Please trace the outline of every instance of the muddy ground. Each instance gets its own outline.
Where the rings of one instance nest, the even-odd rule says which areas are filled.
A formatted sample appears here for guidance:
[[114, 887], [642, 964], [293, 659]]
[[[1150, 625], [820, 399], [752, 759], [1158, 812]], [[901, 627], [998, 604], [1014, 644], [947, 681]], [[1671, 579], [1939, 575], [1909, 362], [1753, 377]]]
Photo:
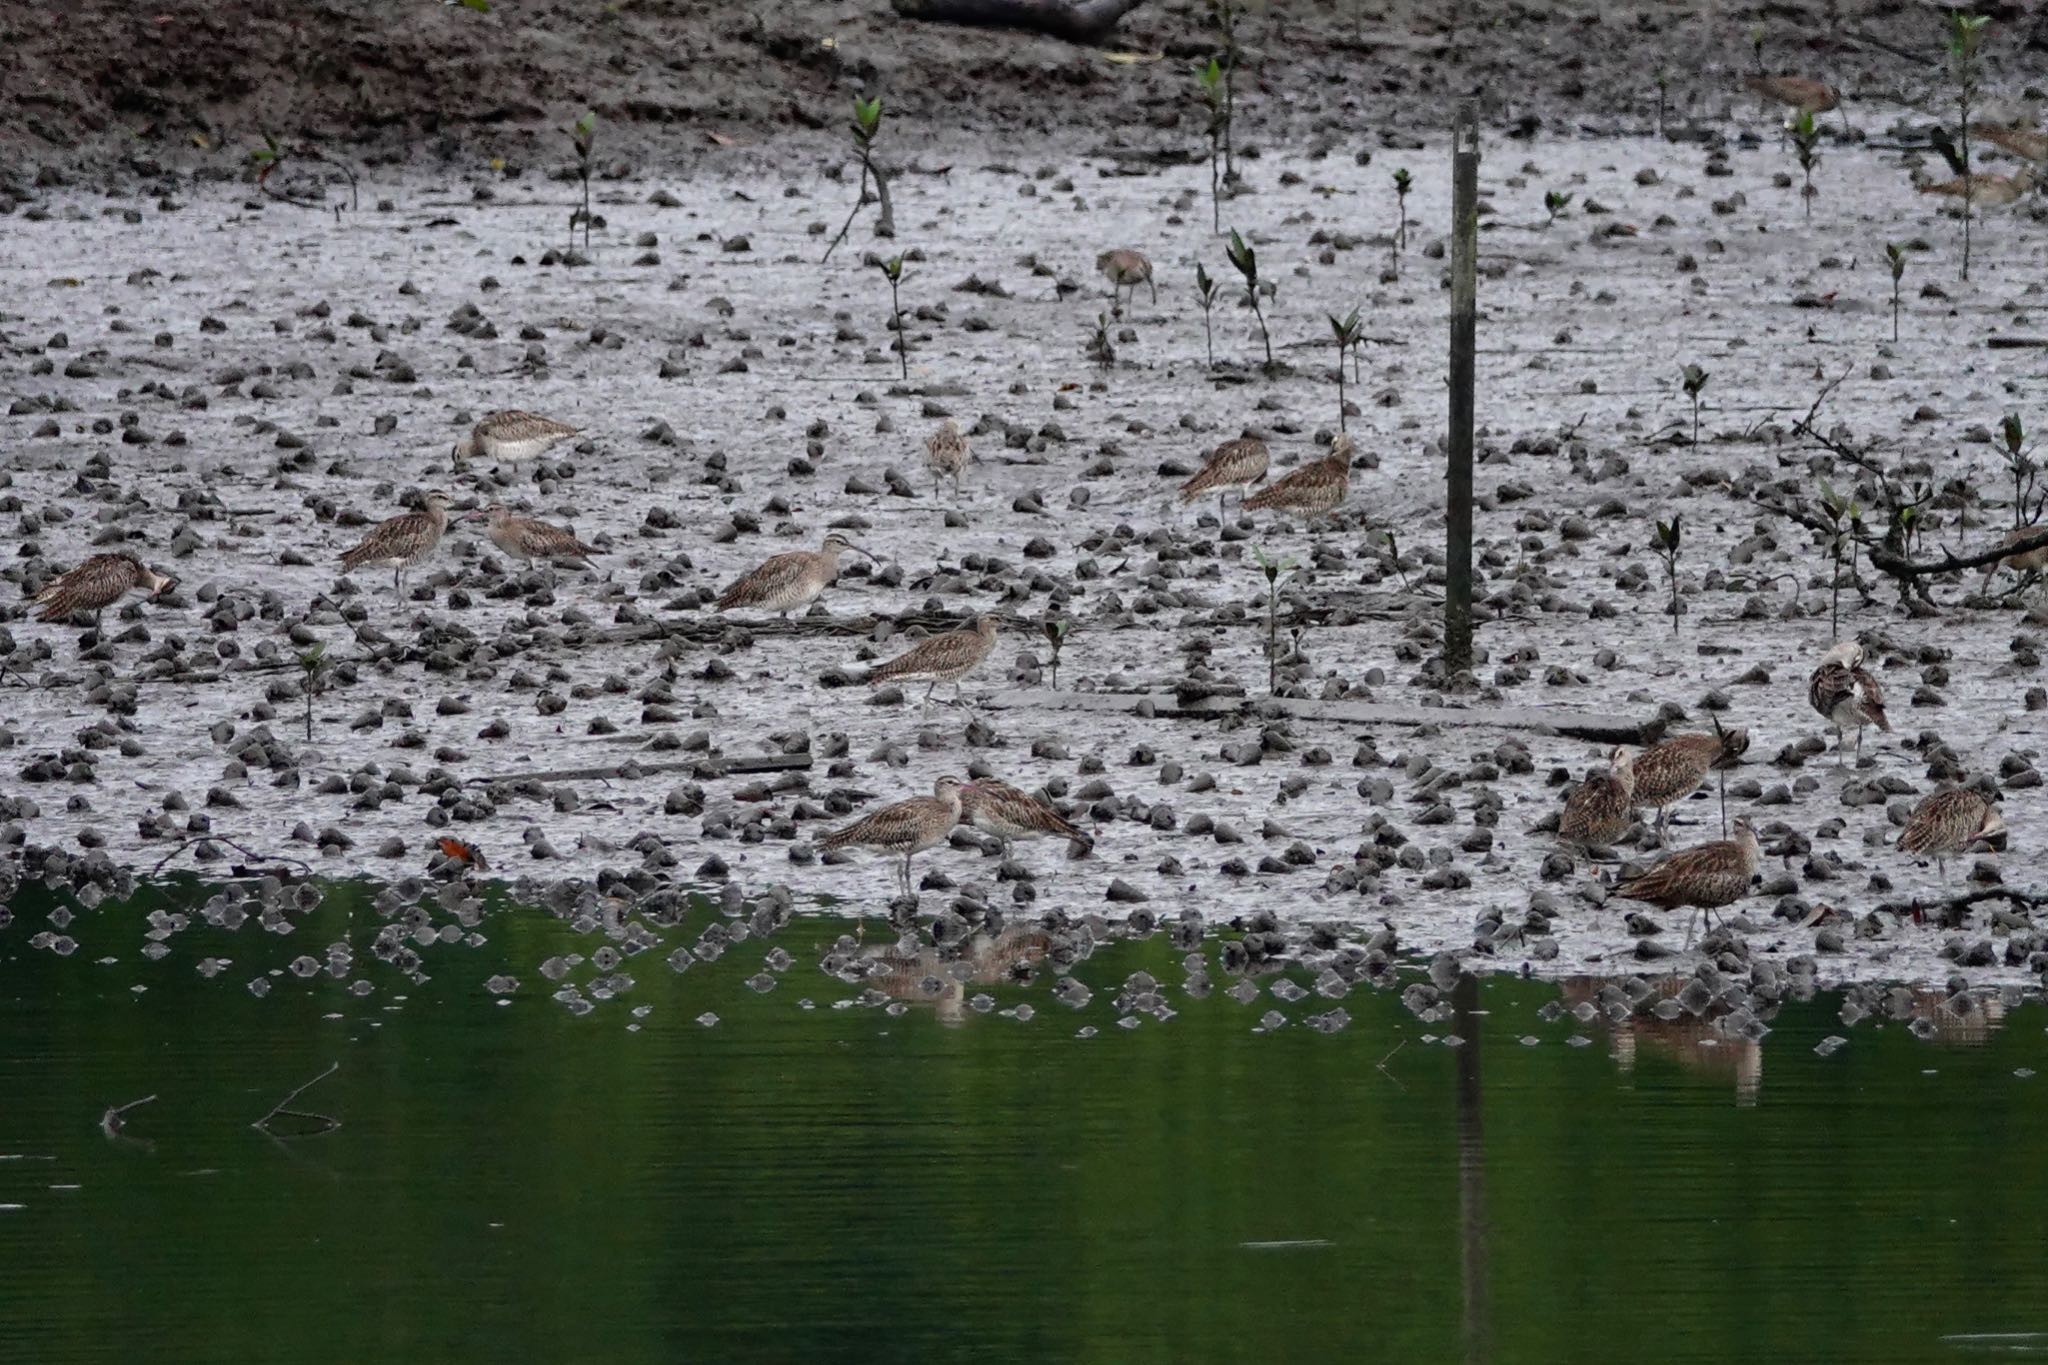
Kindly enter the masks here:
[[[841, 161], [772, 140], [681, 176], [602, 179], [586, 264], [562, 262], [573, 189], [544, 165], [366, 166], [357, 212], [291, 206], [203, 173], [121, 193], [29, 186], [5, 226], [2, 499], [20, 537], [4, 575], [24, 591], [98, 547], [122, 545], [180, 575], [175, 593], [110, 614], [100, 637], [5, 610], [5, 831], [22, 876], [40, 876], [43, 850], [95, 851], [131, 871], [302, 861], [327, 876], [417, 873], [442, 832], [473, 841], [504, 875], [766, 888], [880, 909], [894, 873], [877, 857], [820, 865], [812, 841], [851, 815], [969, 769], [1049, 792], [1099, 835], [1093, 860], [1027, 844], [1007, 869], [967, 834], [918, 860], [928, 913], [956, 899], [1038, 910], [1396, 928], [1401, 945], [1561, 975], [1688, 951], [1682, 915], [1645, 939], [1602, 903], [1605, 869], [1561, 860], [1544, 824], [1601, 746], [1538, 732], [1260, 718], [1223, 724], [994, 706], [989, 693], [1051, 684], [1043, 623], [1072, 620], [1057, 683], [1071, 693], [1268, 684], [1259, 550], [1298, 562], [1280, 591], [1281, 690], [1296, 697], [1437, 703], [1448, 151], [1439, 136], [1398, 154], [1415, 179], [1400, 249], [1388, 152], [1266, 145], [1223, 213], [1258, 245], [1279, 374], [1265, 378], [1250, 314], [1220, 306], [1209, 367], [1193, 272], [1228, 275], [1200, 166], [1088, 153], [1069, 136], [1016, 135], [950, 165], [906, 157], [895, 190], [910, 377], [901, 378], [868, 216], [821, 266], [854, 192]], [[1727, 94], [1706, 141], [1486, 133], [1480, 382], [1483, 659], [1470, 702], [1751, 729], [1728, 805], [1758, 817], [1773, 855], [1737, 929], [1754, 953], [1782, 962], [1817, 955], [1823, 978], [1940, 980], [1965, 956], [1974, 982], [2029, 980], [2035, 930], [1977, 905], [1966, 931], [1913, 923], [1882, 907], [1943, 894], [1937, 874], [1885, 846], [1914, 800], [1946, 773], [1998, 781], [2015, 850], [1974, 873], [2020, 883], [2042, 826], [2039, 616], [1960, 577], [1914, 612], [1865, 568], [1840, 605], [1892, 694], [1895, 730], [1838, 767], [1805, 681], [1831, 634], [1827, 557], [1812, 533], [1757, 502], [1816, 504], [1822, 478], [1875, 506], [1878, 487], [1793, 427], [1828, 389], [1815, 426], [1936, 489], [1920, 552], [1979, 545], [2012, 514], [1994, 431], [2009, 410], [2037, 425], [2048, 349], [1986, 344], [2038, 336], [2044, 223], [2033, 204], [1986, 214], [1962, 282], [1959, 227], [1910, 187], [1912, 108], [1869, 99], [1824, 147], [1810, 226], [1769, 115]], [[1319, 527], [1176, 506], [1171, 492], [1211, 445], [1250, 427], [1271, 439], [1277, 472], [1313, 456], [1339, 423], [1327, 313], [1360, 307], [1368, 336], [1346, 423], [1362, 451], [1345, 511]], [[418, 490], [441, 486], [464, 504], [517, 500], [603, 549], [595, 575], [516, 572], [467, 526], [395, 601], [388, 575], [337, 576], [337, 555]], [[715, 590], [761, 559], [838, 526], [873, 552], [794, 630], [710, 615]], [[860, 688], [859, 674], [934, 621], [995, 610], [1005, 636], [958, 709]], [[457, 468], [449, 449], [476, 415], [515, 405], [575, 422], [586, 435], [536, 465]], [[1146, 251], [1162, 288], [1106, 323], [1113, 363], [1086, 354], [1109, 299], [1091, 263], [1110, 244]], [[976, 454], [957, 504], [922, 471], [922, 439], [947, 414], [971, 430]], [[306, 739], [296, 653], [317, 640], [341, 666]], [[1652, 525], [1683, 513], [1682, 617], [1674, 635]], [[265, 189], [345, 205], [335, 174], [292, 164]], [[707, 759], [810, 755], [809, 770], [720, 777], [692, 770]], [[1673, 845], [1719, 835], [1713, 800], [1686, 804]], [[1884, 242], [1911, 244], [1895, 343]], [[1678, 375], [1688, 362], [1708, 370], [1697, 446]], [[1544, 192], [1573, 196], [1553, 224]], [[1646, 828], [1621, 853], [1654, 855]]]

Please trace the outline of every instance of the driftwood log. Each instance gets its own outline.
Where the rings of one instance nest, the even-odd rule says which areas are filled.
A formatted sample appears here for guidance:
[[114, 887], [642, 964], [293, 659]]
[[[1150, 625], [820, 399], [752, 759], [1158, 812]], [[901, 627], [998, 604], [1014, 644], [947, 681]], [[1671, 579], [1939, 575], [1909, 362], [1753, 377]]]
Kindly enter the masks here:
[[892, 0], [897, 13], [908, 18], [965, 25], [1014, 28], [1043, 33], [1075, 43], [1097, 43], [1108, 35], [1125, 14], [1136, 7], [1143, 0]]

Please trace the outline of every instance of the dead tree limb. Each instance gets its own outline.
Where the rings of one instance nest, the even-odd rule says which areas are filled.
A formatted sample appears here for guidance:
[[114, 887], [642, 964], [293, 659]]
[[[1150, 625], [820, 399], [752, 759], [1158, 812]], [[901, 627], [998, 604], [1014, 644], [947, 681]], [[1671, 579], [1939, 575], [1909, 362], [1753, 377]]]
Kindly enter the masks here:
[[[288, 1107], [299, 1096], [336, 1072], [339, 1066], [338, 1061], [333, 1063], [324, 1071], [288, 1094], [260, 1119], [252, 1123], [251, 1127], [281, 1141], [284, 1137], [316, 1136], [339, 1129], [343, 1123], [337, 1118], [319, 1113], [295, 1110]], [[303, 1119], [322, 1125], [306, 1133], [278, 1134], [268, 1126], [278, 1117], [289, 1117]]]
[[1047, 34], [1071, 42], [1093, 45], [1108, 36], [1125, 14], [1138, 6], [1143, 0], [893, 0], [895, 11], [902, 17], [972, 26], [1014, 28]]
[[2010, 557], [2048, 546], [2048, 523], [2037, 527], [2027, 536], [1976, 554], [1959, 557], [1944, 547], [1942, 562], [1914, 561], [1880, 543], [1867, 543], [1866, 553], [1874, 567], [1889, 575], [1904, 579], [1960, 571], [1996, 563]]
[[153, 1102], [157, 1099], [155, 1093], [134, 1101], [108, 1108], [102, 1115], [99, 1126], [104, 1136], [110, 1140], [120, 1137], [125, 1127], [124, 1116], [128, 1111]]

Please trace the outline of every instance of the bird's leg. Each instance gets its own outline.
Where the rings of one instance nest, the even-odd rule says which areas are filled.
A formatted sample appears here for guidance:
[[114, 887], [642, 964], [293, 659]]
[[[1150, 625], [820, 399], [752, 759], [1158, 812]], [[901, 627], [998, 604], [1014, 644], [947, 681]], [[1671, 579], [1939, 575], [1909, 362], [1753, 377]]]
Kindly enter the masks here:
[[928, 685], [927, 693], [921, 705], [928, 705], [931, 701], [938, 680], [935, 676]]
[[1225, 517], [1225, 509], [1227, 490], [1219, 489], [1218, 499], [1219, 507], [1218, 518], [1219, 530], [1226, 524]]
[[[1150, 301], [1155, 305], [1157, 301], [1156, 283], [1148, 277], [1147, 281], [1150, 292]], [[1133, 296], [1134, 294], [1134, 285], [1133, 287]]]
[[1727, 838], [1728, 828], [1726, 806], [1725, 770], [1717, 769], [1717, 775], [1719, 791], [1722, 837]]

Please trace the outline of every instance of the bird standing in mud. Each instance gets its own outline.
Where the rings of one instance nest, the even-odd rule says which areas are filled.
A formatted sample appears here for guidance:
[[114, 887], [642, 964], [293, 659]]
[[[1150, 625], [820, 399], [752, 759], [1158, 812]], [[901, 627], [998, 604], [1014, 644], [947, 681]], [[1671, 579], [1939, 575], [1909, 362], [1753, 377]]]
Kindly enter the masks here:
[[124, 552], [94, 554], [69, 571], [45, 584], [31, 600], [40, 610], [38, 619], [47, 622], [59, 621], [79, 613], [92, 612], [96, 627], [104, 610], [132, 590], [142, 589], [152, 600], [176, 586], [176, 578], [150, 570], [138, 557]]
[[1692, 795], [1711, 769], [1736, 765], [1750, 744], [1748, 730], [1736, 727], [1713, 734], [1682, 734], [1649, 747], [1634, 761], [1634, 805], [1656, 810], [1655, 828], [1661, 830], [1666, 823], [1670, 806]]
[[2040, 540], [2044, 542], [2008, 555], [1985, 566], [1983, 572], [1985, 579], [1993, 577], [2001, 567], [2009, 568], [2022, 578], [2048, 568], [2048, 538], [2048, 522], [2016, 527], [2000, 538], [1999, 549]]
[[2041, 183], [2038, 172], [2029, 164], [2010, 176], [1987, 172], [1971, 172], [1946, 181], [1917, 184], [1920, 193], [1968, 200], [1974, 207], [2000, 207], [2012, 204], [2033, 190]]
[[1328, 513], [1341, 504], [1348, 494], [1351, 461], [1355, 452], [1352, 440], [1347, 434], [1338, 434], [1326, 455], [1279, 479], [1241, 504], [1242, 510], [1271, 510], [1292, 512], [1311, 517]]
[[960, 680], [985, 660], [992, 651], [997, 639], [998, 621], [993, 615], [983, 615], [961, 629], [930, 637], [896, 658], [878, 665], [868, 673], [865, 681], [870, 687], [892, 679], [930, 679], [923, 701], [929, 702], [938, 681], [955, 681], [957, 702]]
[[957, 504], [960, 493], [960, 478], [971, 456], [969, 443], [952, 419], [948, 419], [926, 440], [926, 461], [934, 476], [934, 497], [936, 498], [940, 481], [949, 477], [953, 483], [954, 499]]
[[1635, 784], [1633, 751], [1625, 747], [1617, 747], [1612, 751], [1607, 772], [1590, 772], [1568, 796], [1558, 826], [1559, 840], [1592, 848], [1611, 844], [1628, 831], [1632, 822]]
[[452, 453], [455, 460], [459, 461], [481, 457], [512, 462], [541, 454], [562, 440], [580, 434], [580, 429], [541, 415], [515, 409], [491, 412], [481, 419], [458, 441]]
[[1217, 493], [1219, 526], [1224, 520], [1224, 492], [1231, 487], [1243, 489], [1265, 477], [1270, 463], [1270, 454], [1265, 441], [1253, 436], [1244, 436], [1220, 444], [1210, 451], [1201, 469], [1179, 487], [1179, 500], [1183, 505], [1212, 490]]
[[1068, 840], [1072, 857], [1084, 857], [1094, 848], [1094, 837], [1075, 825], [1048, 804], [1011, 785], [992, 779], [976, 779], [961, 789], [962, 822], [995, 836], [1001, 842], [1004, 856], [1008, 858], [1012, 841], [1061, 836]]
[[1812, 708], [1835, 726], [1838, 736], [1837, 752], [1839, 761], [1846, 743], [1845, 731], [1853, 725], [1857, 734], [1857, 752], [1860, 758], [1861, 734], [1865, 725], [1874, 725], [1885, 733], [1891, 730], [1883, 704], [1882, 691], [1875, 677], [1863, 668], [1865, 653], [1860, 645], [1853, 641], [1840, 641], [1830, 648], [1809, 681], [1809, 701]]
[[1610, 894], [1667, 909], [1690, 907], [1710, 914], [1747, 896], [1762, 853], [1749, 818], [1736, 817], [1732, 839], [1709, 842], [1670, 855], [1642, 873], [1619, 880]]
[[848, 550], [867, 555], [844, 534], [835, 531], [827, 534], [817, 551], [791, 551], [771, 557], [726, 588], [716, 601], [715, 609], [721, 613], [741, 606], [775, 612], [786, 619], [790, 612], [817, 599], [836, 579], [842, 554]]
[[901, 854], [903, 860], [899, 878], [905, 897], [914, 897], [910, 874], [913, 855], [942, 843], [962, 818], [961, 782], [957, 777], [945, 776], [936, 779], [932, 796], [898, 801], [828, 834], [819, 841], [819, 849], [829, 851], [851, 847], [865, 847], [893, 855]]
[[466, 514], [461, 520], [487, 522], [487, 537], [505, 555], [531, 563], [538, 559], [550, 564], [551, 580], [554, 564], [566, 563], [588, 568], [590, 558], [598, 552], [579, 541], [571, 531], [516, 512], [502, 504], [494, 503], [482, 510]]
[[1113, 285], [1113, 311], [1120, 316], [1123, 290], [1129, 289], [1134, 303], [1136, 284], [1146, 283], [1151, 292], [1151, 301], [1156, 303], [1156, 285], [1153, 281], [1151, 262], [1142, 254], [1132, 249], [1114, 249], [1098, 254], [1096, 267]]
[[1933, 858], [1942, 877], [1946, 880], [1946, 860], [1981, 842], [1995, 845], [2003, 842], [2007, 827], [1997, 807], [1977, 791], [1960, 787], [1952, 787], [1934, 792], [1920, 802], [1909, 817], [1896, 843], [1899, 851]]
[[446, 533], [448, 496], [440, 490], [431, 490], [424, 495], [421, 509], [404, 513], [381, 522], [360, 542], [341, 556], [344, 574], [365, 566], [393, 569], [394, 574], [394, 594], [403, 600], [403, 572], [428, 558]]

